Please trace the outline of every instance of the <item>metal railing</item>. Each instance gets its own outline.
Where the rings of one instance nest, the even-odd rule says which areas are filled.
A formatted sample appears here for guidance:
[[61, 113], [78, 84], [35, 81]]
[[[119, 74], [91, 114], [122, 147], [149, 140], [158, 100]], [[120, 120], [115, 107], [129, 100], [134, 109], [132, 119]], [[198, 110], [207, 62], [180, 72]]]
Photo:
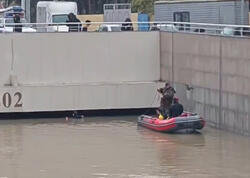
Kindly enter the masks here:
[[0, 24], [0, 32], [6, 33], [11, 32], [41, 32], [39, 33], [45, 32], [49, 33], [62, 32], [112, 32], [135, 31], [164, 31], [178, 33], [185, 33], [204, 34], [215, 35], [230, 36], [234, 36], [245, 37], [250, 36], [250, 26], [244, 25], [233, 25], [217, 24], [197, 23], [177, 22], [159, 21], [157, 22], [99, 22], [77, 23], [20, 23], [16, 24], [12, 23], [4, 24]]

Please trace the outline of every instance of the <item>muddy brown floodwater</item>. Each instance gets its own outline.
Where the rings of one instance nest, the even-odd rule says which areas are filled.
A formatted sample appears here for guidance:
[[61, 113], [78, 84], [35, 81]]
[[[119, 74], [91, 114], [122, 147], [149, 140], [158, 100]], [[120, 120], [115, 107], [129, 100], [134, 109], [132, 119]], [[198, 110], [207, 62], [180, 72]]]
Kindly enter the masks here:
[[232, 178], [239, 177], [250, 177], [250, 138], [217, 130], [207, 127], [198, 134], [167, 134], [155, 132], [142, 127], [138, 127], [136, 122], [137, 116], [114, 116], [110, 117], [91, 117], [80, 120], [75, 120], [62, 118], [54, 119], [0, 120], [0, 178], [93, 178], [156, 178], [183, 177], [187, 178], [218, 177]]

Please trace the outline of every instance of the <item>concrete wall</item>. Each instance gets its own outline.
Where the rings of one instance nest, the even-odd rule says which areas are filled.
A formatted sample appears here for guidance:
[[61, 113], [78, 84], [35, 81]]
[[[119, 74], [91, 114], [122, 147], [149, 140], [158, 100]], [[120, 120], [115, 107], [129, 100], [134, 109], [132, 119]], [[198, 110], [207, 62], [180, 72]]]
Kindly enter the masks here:
[[[64, 83], [68, 84], [83, 83], [108, 82], [141, 82], [156, 81], [160, 79], [159, 38], [159, 33], [57, 33], [53, 34], [47, 33], [35, 34], [22, 34], [0, 35], [1, 40], [0, 45], [3, 49], [1, 55], [3, 56], [1, 60], [5, 65], [0, 65], [0, 71], [6, 74], [2, 76], [0, 85], [4, 85], [9, 78], [9, 73], [17, 76], [18, 83], [21, 85], [48, 84], [57, 84]], [[10, 72], [10, 63], [13, 62], [13, 70]]]
[[1, 63], [0, 68], [0, 112], [24, 112], [45, 111], [76, 110], [102, 109], [145, 108], [158, 106], [158, 101], [156, 101], [156, 89], [161, 85], [160, 81], [160, 67], [159, 32], [149, 33], [123, 32], [125, 33], [64, 33], [4, 34], [0, 34]]
[[3, 36], [2, 35], [0, 44], [1, 56], [1, 63], [0, 68], [1, 66], [0, 75], [0, 83], [2, 84], [7, 83], [9, 82], [9, 78], [11, 71], [12, 66], [13, 68], [13, 60], [12, 56], [13, 52], [11, 46], [13, 41], [7, 36]]
[[[250, 90], [250, 73], [248, 67], [250, 63], [249, 50], [250, 40], [241, 38], [231, 38], [202, 35], [195, 35], [176, 33], [161, 32], [161, 76], [162, 80], [172, 81], [177, 90], [177, 94], [183, 103], [184, 103], [185, 109], [199, 113], [207, 120], [209, 124], [219, 128], [223, 128], [232, 131], [250, 135], [250, 122], [249, 118], [250, 108], [250, 102], [249, 98]], [[189, 89], [191, 85], [194, 89]]]
[[163, 83], [157, 82], [124, 82], [120, 83], [98, 83], [94, 84], [56, 85], [30, 85], [13, 87], [13, 86], [0, 87], [0, 112], [30, 112], [53, 111], [85, 110], [115, 109], [132, 109], [158, 107], [159, 103], [159, 98], [155, 96], [157, 88], [161, 87]]
[[249, 99], [250, 93], [250, 72], [249, 68], [250, 62], [250, 50], [249, 52], [250, 43], [249, 39], [227, 38], [223, 38], [222, 43], [222, 104], [222, 122], [223, 126], [232, 130], [239, 129], [244, 132], [250, 133], [250, 97]]

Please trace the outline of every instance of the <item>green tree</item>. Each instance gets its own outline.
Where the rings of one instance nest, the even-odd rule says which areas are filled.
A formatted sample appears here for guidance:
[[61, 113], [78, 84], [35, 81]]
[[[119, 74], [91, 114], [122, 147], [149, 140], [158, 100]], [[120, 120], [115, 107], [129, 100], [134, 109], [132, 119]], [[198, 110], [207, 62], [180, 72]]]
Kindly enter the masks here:
[[152, 17], [152, 16], [154, 13], [154, 2], [157, 0], [132, 0], [132, 11], [134, 12], [143, 13], [147, 13], [148, 15]]

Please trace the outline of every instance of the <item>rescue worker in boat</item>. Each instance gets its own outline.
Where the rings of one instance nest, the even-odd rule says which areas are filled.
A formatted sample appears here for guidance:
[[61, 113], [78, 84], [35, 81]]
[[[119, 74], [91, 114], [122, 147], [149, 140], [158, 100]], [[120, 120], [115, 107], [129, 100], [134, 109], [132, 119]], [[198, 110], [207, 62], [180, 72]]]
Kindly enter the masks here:
[[169, 111], [169, 117], [171, 118], [180, 116], [183, 112], [184, 108], [183, 110], [183, 105], [179, 103], [179, 99], [176, 97], [174, 97], [173, 102], [173, 103], [170, 108]]
[[156, 111], [159, 117], [159, 119], [163, 120], [164, 119], [168, 117], [167, 102], [166, 97], [164, 96], [161, 97], [160, 106]]
[[162, 96], [160, 103], [160, 106], [158, 110], [157, 111], [158, 115], [160, 116], [160, 114], [163, 118], [167, 118], [169, 115], [169, 110], [171, 106], [173, 101], [174, 95], [176, 93], [175, 89], [171, 86], [170, 85], [169, 83], [166, 83], [164, 87], [162, 88], [157, 89], [157, 90]]

